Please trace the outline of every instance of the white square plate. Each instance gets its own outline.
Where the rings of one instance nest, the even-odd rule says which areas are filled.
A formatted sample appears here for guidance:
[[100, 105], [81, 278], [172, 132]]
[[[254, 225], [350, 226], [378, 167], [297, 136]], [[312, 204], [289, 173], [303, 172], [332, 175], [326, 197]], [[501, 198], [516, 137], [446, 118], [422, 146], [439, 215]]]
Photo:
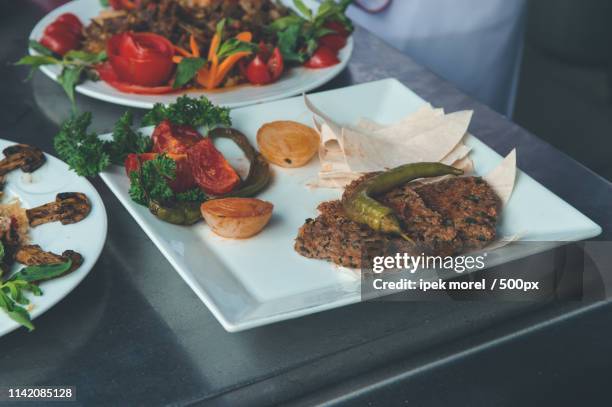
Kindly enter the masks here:
[[[307, 183], [317, 177], [319, 162], [315, 159], [306, 166], [298, 169], [285, 169], [273, 166], [274, 181], [259, 197], [275, 204], [272, 220], [260, 235], [246, 240], [231, 240], [218, 237], [202, 222], [187, 228], [162, 222], [150, 214], [147, 209], [134, 203], [128, 195], [129, 181], [122, 167], [115, 167], [102, 174], [102, 178], [177, 271], [228, 331], [238, 331], [321, 311], [360, 301], [360, 279], [353, 273], [341, 272], [328, 262], [302, 257], [294, 251], [293, 244], [298, 230], [306, 218], [316, 217], [319, 202], [339, 198], [340, 190], [307, 188]], [[499, 226], [499, 235], [522, 234], [523, 240], [546, 241], [572, 241], [597, 236], [601, 231], [599, 226], [525, 174], [519, 173], [514, 194], [503, 214]], [[425, 101], [393, 78], [311, 95], [313, 102], [341, 123], [353, 123], [363, 116], [382, 123], [390, 123], [419, 108]], [[257, 130], [265, 123], [276, 120], [294, 120], [310, 125], [312, 119], [300, 96], [289, 99], [232, 110], [233, 126], [246, 134], [254, 145]], [[502, 157], [471, 135], [466, 142], [471, 146], [477, 174], [485, 174], [499, 163]], [[220, 140], [219, 146], [236, 168], [244, 170], [245, 163], [231, 147]], [[497, 264], [527, 255], [510, 251], [498, 257]]]

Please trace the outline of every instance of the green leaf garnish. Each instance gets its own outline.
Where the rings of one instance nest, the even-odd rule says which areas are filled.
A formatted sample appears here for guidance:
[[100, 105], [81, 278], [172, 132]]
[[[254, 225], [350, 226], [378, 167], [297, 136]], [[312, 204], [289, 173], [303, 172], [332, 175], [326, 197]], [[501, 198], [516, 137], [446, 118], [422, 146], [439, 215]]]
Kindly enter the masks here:
[[202, 58], [183, 58], [179, 64], [178, 64], [176, 76], [173, 85], [174, 89], [180, 88], [184, 86], [190, 82], [204, 65], [206, 61]]

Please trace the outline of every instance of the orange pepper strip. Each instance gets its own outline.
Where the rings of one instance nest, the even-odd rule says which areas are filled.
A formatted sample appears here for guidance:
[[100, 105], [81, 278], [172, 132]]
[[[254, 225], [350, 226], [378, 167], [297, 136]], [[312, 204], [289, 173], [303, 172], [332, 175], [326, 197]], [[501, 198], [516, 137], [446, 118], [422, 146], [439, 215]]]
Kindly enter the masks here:
[[193, 56], [196, 57], [200, 57], [201, 53], [200, 54], [200, 49], [193, 34], [191, 35], [190, 36], [190, 46], [192, 53]]
[[186, 50], [180, 47], [175, 45], [174, 47], [176, 52], [177, 52], [183, 56], [186, 57], [192, 57], [192, 54], [190, 53]]
[[212, 58], [212, 63], [209, 72], [209, 74], [206, 87], [208, 89], [213, 89], [216, 87], [215, 85], [217, 74], [218, 64], [219, 62], [218, 57], [215, 53]]
[[175, 64], [179, 64], [183, 59], [183, 57], [181, 56], [174, 56], [173, 55], [172, 60]]
[[252, 33], [247, 31], [248, 32], [242, 32], [237, 35], [236, 34], [236, 39], [237, 39], [244, 42], [251, 42], [252, 40]]
[[221, 37], [217, 34], [215, 34], [211, 40], [211, 44], [209, 49], [208, 58], [209, 61], [212, 61], [214, 56], [216, 56], [218, 49], [220, 45]]
[[217, 71], [215, 72], [215, 76], [213, 82], [213, 86], [214, 88], [218, 87], [225, 77], [229, 72], [235, 65], [239, 60], [251, 54], [251, 51], [246, 51], [242, 52], [238, 52], [227, 57], [223, 61], [219, 66]]
[[206, 87], [207, 87], [210, 73], [206, 67], [202, 67], [198, 72], [196, 76], [196, 80], [201, 86]]

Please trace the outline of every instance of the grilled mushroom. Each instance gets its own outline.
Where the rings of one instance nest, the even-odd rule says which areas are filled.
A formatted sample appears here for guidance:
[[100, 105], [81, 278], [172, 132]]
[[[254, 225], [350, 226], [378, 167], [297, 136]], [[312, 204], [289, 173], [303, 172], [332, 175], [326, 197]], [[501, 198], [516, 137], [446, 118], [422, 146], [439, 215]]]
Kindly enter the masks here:
[[55, 201], [31, 209], [25, 210], [30, 224], [33, 227], [50, 222], [59, 221], [63, 224], [69, 224], [76, 223], [84, 219], [89, 213], [91, 209], [91, 205], [85, 194], [73, 192], [58, 193]]
[[41, 167], [45, 163], [46, 159], [44, 153], [39, 148], [24, 144], [18, 144], [5, 148], [3, 151], [5, 158], [0, 161], [0, 175], [4, 175], [17, 168], [21, 168], [25, 173], [30, 173]]
[[38, 245], [24, 245], [18, 249], [15, 255], [15, 260], [18, 262], [27, 266], [38, 265], [45, 265], [63, 263], [71, 259], [72, 263], [70, 269], [65, 273], [63, 275], [70, 273], [78, 268], [83, 262], [83, 258], [79, 253], [72, 250], [66, 250], [60, 255], [50, 252], [45, 251]]

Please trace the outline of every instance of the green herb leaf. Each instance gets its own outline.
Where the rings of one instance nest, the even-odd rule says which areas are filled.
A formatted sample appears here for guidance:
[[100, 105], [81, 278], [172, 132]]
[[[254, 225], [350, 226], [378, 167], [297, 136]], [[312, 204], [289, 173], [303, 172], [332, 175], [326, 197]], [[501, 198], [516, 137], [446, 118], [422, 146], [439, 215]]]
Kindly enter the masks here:
[[103, 7], [109, 7], [109, 0], [98, 0], [100, 1], [100, 5]]
[[293, 3], [296, 8], [309, 20], [311, 20], [313, 16], [312, 11], [304, 4], [302, 0], [294, 0]]
[[99, 139], [96, 133], [88, 133], [88, 128], [91, 123], [91, 113], [87, 112], [71, 118], [63, 123], [59, 133], [54, 137], [54, 147], [61, 159], [68, 163], [69, 167], [79, 175], [84, 176], [94, 176], [105, 169], [110, 165], [110, 157], [105, 147], [105, 142]]
[[75, 99], [74, 94], [76, 85], [80, 82], [81, 76], [83, 72], [84, 66], [65, 66], [60, 74], [57, 79], [62, 86], [64, 90], [71, 102], [74, 108]]
[[206, 61], [202, 58], [183, 58], [178, 65], [177, 70], [176, 77], [173, 84], [173, 89], [181, 88], [192, 80], [198, 72], [204, 65]]
[[291, 26], [297, 25], [301, 26], [306, 20], [299, 16], [295, 14], [290, 14], [290, 15], [279, 18], [274, 21], [267, 27], [273, 31], [283, 31]]
[[216, 26], [216, 34], [219, 35], [220, 39], [222, 39], [225, 26], [226, 22], [226, 19], [224, 18], [218, 22]]
[[68, 260], [67, 262], [55, 264], [35, 265], [25, 267], [10, 277], [8, 281], [11, 282], [18, 280], [27, 282], [31, 282], [47, 280], [59, 277], [68, 271], [72, 265], [72, 261]]
[[169, 186], [168, 181], [173, 180], [176, 175], [176, 165], [175, 161], [162, 154], [151, 160], [141, 163], [140, 170], [130, 172], [130, 179], [131, 183], [129, 193], [131, 198], [136, 202], [147, 207], [150, 200], [154, 200], [160, 202], [166, 202], [174, 199], [175, 194]]
[[219, 48], [217, 55], [220, 60], [238, 52], [255, 52], [259, 49], [257, 45], [249, 42], [241, 41], [235, 38], [231, 38], [224, 42]]
[[139, 132], [132, 130], [133, 120], [133, 114], [128, 109], [120, 118], [116, 123], [113, 130], [113, 142], [105, 143], [105, 149], [108, 153], [111, 162], [122, 166], [128, 154], [133, 153], [143, 153], [149, 151], [151, 146], [152, 141], [150, 137], [144, 136]]
[[28, 45], [29, 43], [29, 48], [33, 49], [34, 50], [40, 54], [44, 56], [54, 56], [54, 53], [49, 49], [36, 40], [29, 40]]
[[27, 77], [26, 76], [26, 81], [30, 79], [33, 75], [36, 69], [44, 65], [53, 65], [62, 63], [57, 59], [51, 56], [45, 55], [30, 55], [22, 57], [15, 65], [26, 65], [31, 67]]
[[64, 55], [63, 62], [66, 65], [93, 65], [102, 62], [107, 59], [107, 55], [105, 51], [102, 51], [98, 53], [91, 53], [79, 50], [71, 50]]
[[208, 199], [206, 195], [200, 188], [196, 188], [180, 193], [176, 194], [175, 199], [180, 202], [203, 202]]
[[145, 114], [142, 120], [142, 125], [156, 125], [164, 120], [168, 120], [175, 124], [184, 125], [189, 125], [195, 128], [203, 127], [207, 130], [219, 127], [227, 127], [231, 126], [230, 112], [229, 108], [219, 107], [213, 104], [203, 96], [198, 99], [184, 95], [180, 97], [173, 103], [166, 106], [160, 103], [155, 104], [152, 110]]
[[279, 31], [277, 34], [278, 42], [278, 47], [285, 61], [303, 63], [306, 59], [305, 55], [299, 51], [299, 43], [302, 26], [301, 25], [291, 25], [283, 31]]
[[[1, 240], [0, 243], [0, 262], [2, 262], [4, 258], [5, 254], [5, 249], [4, 245]], [[0, 273], [1, 275], [1, 270]]]

